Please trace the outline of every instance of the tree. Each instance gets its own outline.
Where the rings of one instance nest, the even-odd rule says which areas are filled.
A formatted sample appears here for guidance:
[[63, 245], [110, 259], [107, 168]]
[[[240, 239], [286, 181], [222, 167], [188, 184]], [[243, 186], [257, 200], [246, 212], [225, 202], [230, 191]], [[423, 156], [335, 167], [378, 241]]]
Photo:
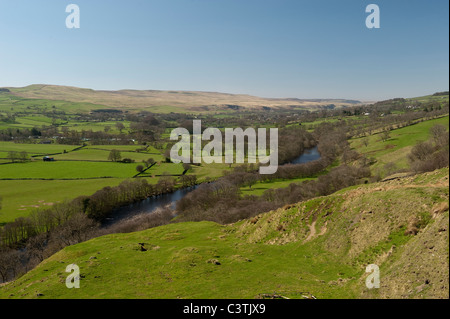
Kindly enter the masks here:
[[362, 140], [363, 144], [367, 147], [369, 144], [369, 140], [367, 137]]
[[385, 142], [386, 141], [391, 138], [389, 130], [384, 130], [381, 134], [381, 138], [380, 136], [381, 141]]
[[115, 162], [119, 162], [121, 159], [122, 158], [121, 153], [119, 150], [114, 149], [110, 151], [108, 158], [108, 160]]
[[41, 132], [36, 128], [33, 127], [31, 130], [31, 135], [34, 136], [41, 136]]
[[19, 160], [23, 162], [27, 161], [28, 157], [28, 153], [25, 151], [23, 151], [19, 153]]
[[187, 163], [183, 163], [183, 168], [186, 172], [191, 169], [191, 164]]
[[158, 181], [157, 185], [156, 186], [158, 189], [160, 193], [164, 193], [173, 191], [176, 181], [173, 177], [169, 175], [169, 173], [164, 172], [163, 174]]
[[384, 165], [384, 169], [387, 175], [392, 175], [395, 171], [397, 169], [397, 165], [393, 162], [389, 162]]
[[170, 153], [170, 149], [168, 149], [164, 152], [165, 162], [168, 163], [172, 163]]
[[246, 173], [244, 177], [244, 181], [245, 185], [249, 186], [250, 189], [252, 189], [252, 187], [258, 180], [257, 176], [255, 174], [251, 173]]
[[144, 170], [144, 166], [142, 165], [138, 165], [136, 168], [136, 169], [138, 173], [142, 173]]
[[3, 282], [6, 282], [11, 274], [12, 274], [14, 278], [16, 274], [20, 268], [21, 264], [20, 263], [19, 252], [13, 249], [6, 248], [0, 247], [0, 276]]
[[9, 151], [8, 154], [8, 160], [9, 158], [12, 162], [16, 162], [14, 161], [19, 160], [20, 155], [19, 152], [15, 151]]
[[122, 130], [126, 128], [125, 127], [123, 123], [119, 122], [118, 121], [115, 125], [116, 127], [120, 132], [121, 134], [122, 132]]
[[183, 187], [190, 187], [196, 185], [197, 181], [197, 176], [195, 175], [182, 175], [180, 178], [180, 180], [182, 184]]
[[144, 164], [145, 162], [146, 167], [148, 167], [154, 164], [155, 162], [156, 161], [152, 158], [147, 159], [149, 160], [143, 160]]
[[430, 131], [432, 138], [437, 145], [445, 145], [447, 142], [448, 144], [448, 134], [447, 129], [444, 125], [438, 124], [436, 125], [434, 125], [430, 130]]

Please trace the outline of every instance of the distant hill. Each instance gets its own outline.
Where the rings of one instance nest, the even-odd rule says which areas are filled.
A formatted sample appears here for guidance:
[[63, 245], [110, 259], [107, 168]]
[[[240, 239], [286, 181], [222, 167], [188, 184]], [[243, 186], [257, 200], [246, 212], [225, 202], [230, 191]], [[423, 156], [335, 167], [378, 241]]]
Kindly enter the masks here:
[[305, 100], [293, 98], [280, 99], [274, 98], [264, 98], [241, 94], [232, 94], [213, 92], [185, 91], [134, 90], [123, 90], [113, 91], [95, 90], [82, 88], [62, 86], [37, 84], [21, 88], [4, 88], [13, 94], [24, 98], [39, 99], [60, 100], [74, 102], [85, 102], [103, 105], [115, 108], [124, 108], [157, 110], [163, 107], [173, 108], [175, 111], [179, 110], [204, 111], [222, 109], [229, 109], [233, 110], [246, 109], [288, 108], [299, 109], [315, 109], [348, 106], [362, 103], [360, 101], [340, 99], [305, 99]]
[[[42, 262], [38, 267], [11, 283], [0, 285], [0, 298], [256, 298], [276, 296], [291, 298], [449, 298], [449, 254], [448, 247], [449, 207], [448, 203], [449, 169], [445, 168], [433, 172], [387, 180], [379, 183], [354, 186], [331, 195], [302, 202], [229, 225], [221, 225], [210, 222], [176, 223], [135, 233], [109, 235], [68, 247]], [[81, 272], [80, 290], [65, 288], [66, 266], [73, 263], [78, 264]], [[370, 264], [377, 264], [380, 270], [380, 288], [368, 289], [366, 285], [366, 267]], [[145, 251], [139, 249], [143, 244]]]

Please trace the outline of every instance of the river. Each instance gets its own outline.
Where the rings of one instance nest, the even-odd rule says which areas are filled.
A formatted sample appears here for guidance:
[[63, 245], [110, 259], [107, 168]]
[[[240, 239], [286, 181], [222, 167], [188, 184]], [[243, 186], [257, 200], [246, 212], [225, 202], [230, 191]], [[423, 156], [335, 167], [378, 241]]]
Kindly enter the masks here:
[[289, 163], [294, 164], [302, 164], [306, 163], [320, 159], [320, 154], [318, 150], [318, 146], [315, 146], [315, 147], [305, 150], [301, 155]]
[[[179, 189], [172, 193], [169, 193], [157, 196], [153, 196], [137, 203], [122, 207], [116, 210], [104, 221], [103, 226], [109, 226], [120, 221], [142, 213], [151, 213], [160, 207], [171, 205], [172, 208], [175, 208], [176, 202], [193, 190], [197, 188], [197, 186], [181, 189]], [[292, 164], [303, 164], [320, 159], [320, 154], [318, 151], [318, 146], [307, 150], [297, 158], [290, 162]]]

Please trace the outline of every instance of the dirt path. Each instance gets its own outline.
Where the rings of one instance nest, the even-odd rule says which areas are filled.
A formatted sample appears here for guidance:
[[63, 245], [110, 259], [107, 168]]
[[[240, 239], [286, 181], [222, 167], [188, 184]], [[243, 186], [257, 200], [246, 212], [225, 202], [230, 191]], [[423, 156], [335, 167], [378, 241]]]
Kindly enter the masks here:
[[311, 240], [316, 234], [316, 230], [315, 225], [316, 227], [316, 221], [313, 221], [311, 225], [308, 226], [310, 230], [310, 232], [308, 236], [305, 240], [306, 242]]

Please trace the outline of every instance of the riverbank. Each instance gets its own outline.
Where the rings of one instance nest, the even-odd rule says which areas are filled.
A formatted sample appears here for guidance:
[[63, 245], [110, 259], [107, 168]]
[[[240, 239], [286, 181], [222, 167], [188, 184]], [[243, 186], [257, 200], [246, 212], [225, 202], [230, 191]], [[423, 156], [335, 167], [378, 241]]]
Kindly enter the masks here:
[[[204, 183], [193, 186], [194, 187], [179, 188], [171, 192], [149, 197], [144, 200], [122, 207], [115, 209], [102, 223], [102, 227], [110, 227], [122, 221], [144, 213], [150, 214], [159, 208], [168, 207], [175, 209], [176, 203]], [[304, 164], [314, 161], [319, 160], [321, 156], [318, 150], [318, 146], [306, 150], [295, 159], [289, 163], [281, 165]], [[263, 191], [269, 188], [280, 188], [285, 187], [291, 183], [313, 179], [311, 178], [304, 178], [300, 179], [286, 180], [279, 182], [278, 181], [267, 183], [261, 183], [266, 185], [254, 187], [252, 190], [257, 192], [251, 194], [253, 195], [261, 195]], [[249, 195], [249, 193], [244, 190], [243, 195]]]

